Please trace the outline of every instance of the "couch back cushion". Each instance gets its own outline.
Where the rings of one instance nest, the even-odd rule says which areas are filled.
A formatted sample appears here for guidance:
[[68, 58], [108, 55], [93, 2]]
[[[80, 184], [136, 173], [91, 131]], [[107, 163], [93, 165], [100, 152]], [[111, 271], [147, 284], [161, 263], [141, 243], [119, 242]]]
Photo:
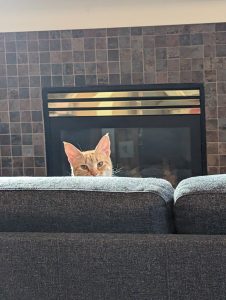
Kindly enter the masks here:
[[162, 179], [146, 178], [95, 177], [13, 177], [2, 177], [0, 180], [0, 231], [62, 232], [99, 232], [136, 233], [166, 233], [173, 232], [172, 210], [173, 202], [173, 189], [170, 183]]
[[216, 175], [202, 176], [186, 179], [180, 182], [175, 191], [174, 198], [175, 198], [174, 209], [176, 231], [179, 233], [190, 234], [226, 234], [226, 174]]

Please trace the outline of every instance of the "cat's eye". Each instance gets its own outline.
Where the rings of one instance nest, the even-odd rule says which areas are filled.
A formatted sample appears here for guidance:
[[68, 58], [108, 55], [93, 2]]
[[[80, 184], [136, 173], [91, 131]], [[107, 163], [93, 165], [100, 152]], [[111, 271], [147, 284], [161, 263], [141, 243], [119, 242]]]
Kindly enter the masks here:
[[88, 170], [88, 166], [86, 165], [80, 165], [81, 169], [86, 170]]
[[99, 168], [103, 166], [103, 162], [101, 160], [99, 163], [98, 161], [97, 167]]

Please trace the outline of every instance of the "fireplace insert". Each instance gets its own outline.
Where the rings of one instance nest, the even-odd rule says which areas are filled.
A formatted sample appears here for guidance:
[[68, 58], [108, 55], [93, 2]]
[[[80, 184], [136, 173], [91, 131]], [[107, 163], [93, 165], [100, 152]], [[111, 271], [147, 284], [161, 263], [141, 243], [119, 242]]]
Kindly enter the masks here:
[[174, 186], [183, 179], [192, 176], [206, 174], [206, 153], [205, 130], [204, 99], [204, 89], [202, 84], [165, 84], [154, 85], [110, 86], [98, 86], [74, 88], [44, 88], [43, 93], [46, 148], [47, 172], [48, 176], [66, 176], [71, 174], [70, 167], [64, 152], [63, 141], [70, 142], [82, 151], [94, 149], [98, 141], [105, 133], [109, 133], [111, 144], [111, 156], [114, 168], [114, 176], [144, 177], [158, 177], [168, 179]]

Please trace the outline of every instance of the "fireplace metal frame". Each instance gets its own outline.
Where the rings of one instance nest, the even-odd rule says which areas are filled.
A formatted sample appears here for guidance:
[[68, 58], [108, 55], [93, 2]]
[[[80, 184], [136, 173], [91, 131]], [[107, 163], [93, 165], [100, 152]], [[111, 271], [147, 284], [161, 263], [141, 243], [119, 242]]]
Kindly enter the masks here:
[[[52, 175], [49, 171], [49, 161], [51, 158], [51, 154], [49, 150], [51, 147], [50, 124], [50, 119], [54, 117], [79, 117], [90, 116], [94, 117], [107, 116], [116, 116], [164, 115], [176, 114], [177, 115], [200, 114], [201, 143], [202, 163], [202, 175], [207, 174], [206, 141], [205, 110], [204, 85], [201, 83], [185, 83], [183, 84], [143, 84], [139, 85], [95, 86], [71, 87], [65, 87], [43, 88], [42, 94], [43, 100], [43, 106], [45, 130], [46, 158], [47, 164], [47, 175]], [[196, 102], [197, 97], [191, 96], [165, 96], [153, 97], [149, 95], [148, 100], [147, 97], [143, 96], [143, 101], [137, 100], [136, 97], [118, 98], [114, 96], [114, 100], [120, 105], [110, 109], [104, 105], [106, 99], [101, 99], [101, 109], [99, 109], [99, 103], [92, 99], [86, 99], [80, 103], [80, 106], [73, 100], [67, 98], [63, 99], [50, 96], [56, 94], [75, 93], [110, 92], [134, 92], [141, 91], [145, 92], [152, 91], [162, 91], [164, 90], [170, 91], [177, 90], [198, 90], [199, 94], [198, 98], [200, 102]], [[183, 99], [183, 104], [178, 105], [177, 100], [180, 100]], [[73, 106], [68, 109], [65, 103], [69, 103]], [[96, 114], [97, 105], [98, 107], [99, 114]], [[93, 107], [89, 107], [91, 103]], [[123, 107], [120, 106], [123, 102]]]

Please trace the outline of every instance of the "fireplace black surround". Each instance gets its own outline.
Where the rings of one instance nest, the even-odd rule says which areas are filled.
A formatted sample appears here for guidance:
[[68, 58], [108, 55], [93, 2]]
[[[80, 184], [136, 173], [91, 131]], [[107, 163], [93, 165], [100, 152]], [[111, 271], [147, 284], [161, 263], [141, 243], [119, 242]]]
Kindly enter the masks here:
[[102, 135], [108, 132], [111, 140], [112, 158], [116, 176], [145, 177], [159, 177], [167, 179], [174, 185], [186, 177], [207, 174], [206, 153], [204, 97], [204, 89], [202, 84], [160, 84], [156, 85], [106, 86], [97, 86], [78, 88], [43, 88], [43, 100], [46, 146], [47, 172], [48, 176], [61, 176], [70, 175], [70, 168], [63, 147], [63, 141], [71, 142], [82, 150], [89, 150], [95, 148], [96, 144]]

